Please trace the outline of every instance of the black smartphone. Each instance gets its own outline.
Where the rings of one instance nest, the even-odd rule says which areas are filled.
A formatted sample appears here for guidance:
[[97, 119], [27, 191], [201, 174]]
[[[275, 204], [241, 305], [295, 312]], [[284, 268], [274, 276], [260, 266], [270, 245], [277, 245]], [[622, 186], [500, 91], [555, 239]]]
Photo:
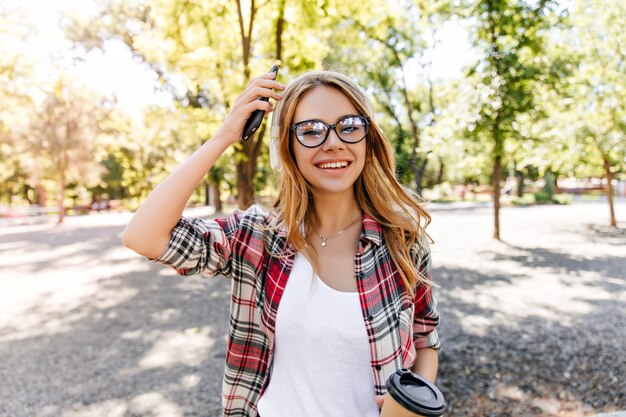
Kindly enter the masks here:
[[[254, 134], [261, 124], [266, 111], [260, 110], [255, 110], [247, 121], [244, 127], [242, 138], [242, 140], [246, 141]], [[273, 65], [268, 72], [269, 73], [275, 72], [275, 79], [276, 79], [279, 67], [279, 65]], [[262, 97], [257, 100], [267, 101], [270, 99], [266, 97]]]

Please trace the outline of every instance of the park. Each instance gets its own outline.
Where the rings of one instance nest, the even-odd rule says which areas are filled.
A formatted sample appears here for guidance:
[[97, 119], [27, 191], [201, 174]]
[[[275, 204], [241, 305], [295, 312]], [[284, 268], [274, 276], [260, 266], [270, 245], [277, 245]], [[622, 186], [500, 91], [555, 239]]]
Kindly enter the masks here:
[[[105, 213], [71, 218], [62, 226], [56, 226], [53, 217], [50, 222], [0, 227], [0, 295], [0, 371], [1, 416], [25, 416], [216, 416], [220, 414], [220, 395], [225, 353], [230, 284], [225, 278], [180, 277], [167, 268], [149, 263], [121, 245], [119, 236], [129, 218], [129, 213]], [[623, 410], [626, 399], [624, 381], [626, 339], [625, 308], [626, 234], [605, 226], [607, 215], [601, 202], [579, 202], [566, 206], [507, 207], [502, 210], [506, 240], [496, 241], [490, 237], [491, 209], [488, 205], [433, 205], [430, 232], [433, 238], [433, 277], [442, 314], [441, 335], [443, 341], [438, 382], [448, 399], [450, 416], [586, 416]], [[626, 200], [617, 205], [619, 213], [626, 213]], [[207, 216], [206, 212], [190, 210], [189, 216]]]
[[[429, 213], [430, 256], [440, 347], [435, 382], [446, 398], [448, 417], [626, 417], [626, 59], [625, 4], [608, 0], [441, 0], [323, 0], [131, 0], [0, 0], [0, 218], [0, 417], [216, 417], [224, 414], [223, 396], [234, 288], [226, 277], [182, 276], [138, 253], [152, 227], [133, 228], [148, 202], [173, 226], [181, 215], [224, 228], [232, 214], [258, 204], [268, 211], [291, 203], [304, 225], [317, 201], [339, 202], [323, 220], [353, 219], [346, 207], [377, 216], [378, 223], [394, 217], [379, 216], [380, 207], [396, 207], [402, 195]], [[326, 71], [346, 77], [366, 99], [348, 101], [348, 110], [326, 119], [317, 115], [295, 120], [302, 107], [280, 108], [281, 91], [312, 71]], [[258, 110], [260, 124], [246, 138], [233, 127], [244, 97]], [[331, 111], [349, 95], [331, 87], [309, 112]], [[338, 243], [353, 221], [330, 225], [318, 238]], [[422, 269], [422, 263], [398, 264], [399, 242], [387, 234], [383, 243], [396, 250], [393, 268]], [[409, 232], [397, 216], [385, 226], [386, 233]], [[294, 119], [269, 128], [275, 110]], [[298, 177], [303, 188], [286, 195], [286, 184]], [[317, 171], [308, 170], [302, 155], [315, 155]], [[339, 191], [329, 185], [346, 177], [362, 166]], [[168, 183], [171, 198], [152, 199]], [[194, 158], [203, 169], [179, 171]], [[360, 207], [341, 205], [360, 194]], [[394, 310], [392, 330], [402, 326]], [[423, 216], [413, 230], [423, 231]]]

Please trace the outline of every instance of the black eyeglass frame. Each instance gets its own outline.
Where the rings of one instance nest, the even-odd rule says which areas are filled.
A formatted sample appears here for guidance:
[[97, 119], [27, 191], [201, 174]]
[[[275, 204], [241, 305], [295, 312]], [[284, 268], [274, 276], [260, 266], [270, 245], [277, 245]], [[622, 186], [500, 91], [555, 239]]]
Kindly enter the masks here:
[[[306, 120], [292, 124], [289, 128], [290, 132], [294, 132], [297, 141], [303, 146], [309, 148], [316, 148], [323, 145], [328, 138], [330, 133], [331, 129], [334, 130], [337, 136], [342, 142], [350, 144], [355, 144], [360, 142], [366, 137], [369, 132], [370, 122], [370, 117], [362, 115], [353, 114], [343, 116], [334, 124], [330, 125], [323, 121], [318, 119], [314, 119]], [[319, 122], [325, 125], [327, 128], [326, 134], [323, 140], [318, 144], [314, 146], [308, 146], [302, 143], [302, 142], [295, 133], [296, 128], [302, 123]], [[361, 118], [365, 120], [365, 133], [363, 137], [357, 141], [353, 142], [347, 141], [341, 138], [340, 134], [337, 132], [336, 127], [339, 124], [345, 119], [352, 117], [357, 117]]]

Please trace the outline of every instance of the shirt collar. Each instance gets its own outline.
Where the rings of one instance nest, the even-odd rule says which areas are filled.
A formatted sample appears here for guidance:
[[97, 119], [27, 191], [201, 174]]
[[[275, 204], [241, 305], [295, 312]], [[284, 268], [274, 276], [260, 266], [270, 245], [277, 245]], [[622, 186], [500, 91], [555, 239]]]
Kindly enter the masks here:
[[378, 246], [380, 246], [382, 239], [382, 228], [379, 222], [378, 222], [371, 216], [364, 212], [363, 221], [363, 226], [361, 234], [361, 239], [367, 239], [371, 241]]
[[[371, 241], [378, 246], [380, 246], [382, 239], [382, 228], [380, 224], [371, 216], [364, 212], [362, 223], [362, 229], [360, 237], [361, 240], [365, 239]], [[287, 237], [287, 228], [285, 225], [281, 225], [277, 232], [279, 236], [283, 237]]]

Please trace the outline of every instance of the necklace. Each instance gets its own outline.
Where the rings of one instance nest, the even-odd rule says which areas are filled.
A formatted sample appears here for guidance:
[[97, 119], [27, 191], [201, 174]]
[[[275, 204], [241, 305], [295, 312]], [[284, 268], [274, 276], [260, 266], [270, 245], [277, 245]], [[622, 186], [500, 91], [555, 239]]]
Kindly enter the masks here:
[[359, 217], [358, 217], [347, 226], [343, 229], [328, 237], [324, 237], [320, 234], [316, 232], [314, 233], [322, 240], [321, 245], [323, 248], [327, 245], [326, 241], [332, 238], [341, 234], [342, 233], [354, 224], [359, 220], [361, 219], [361, 218], [360, 214]]

